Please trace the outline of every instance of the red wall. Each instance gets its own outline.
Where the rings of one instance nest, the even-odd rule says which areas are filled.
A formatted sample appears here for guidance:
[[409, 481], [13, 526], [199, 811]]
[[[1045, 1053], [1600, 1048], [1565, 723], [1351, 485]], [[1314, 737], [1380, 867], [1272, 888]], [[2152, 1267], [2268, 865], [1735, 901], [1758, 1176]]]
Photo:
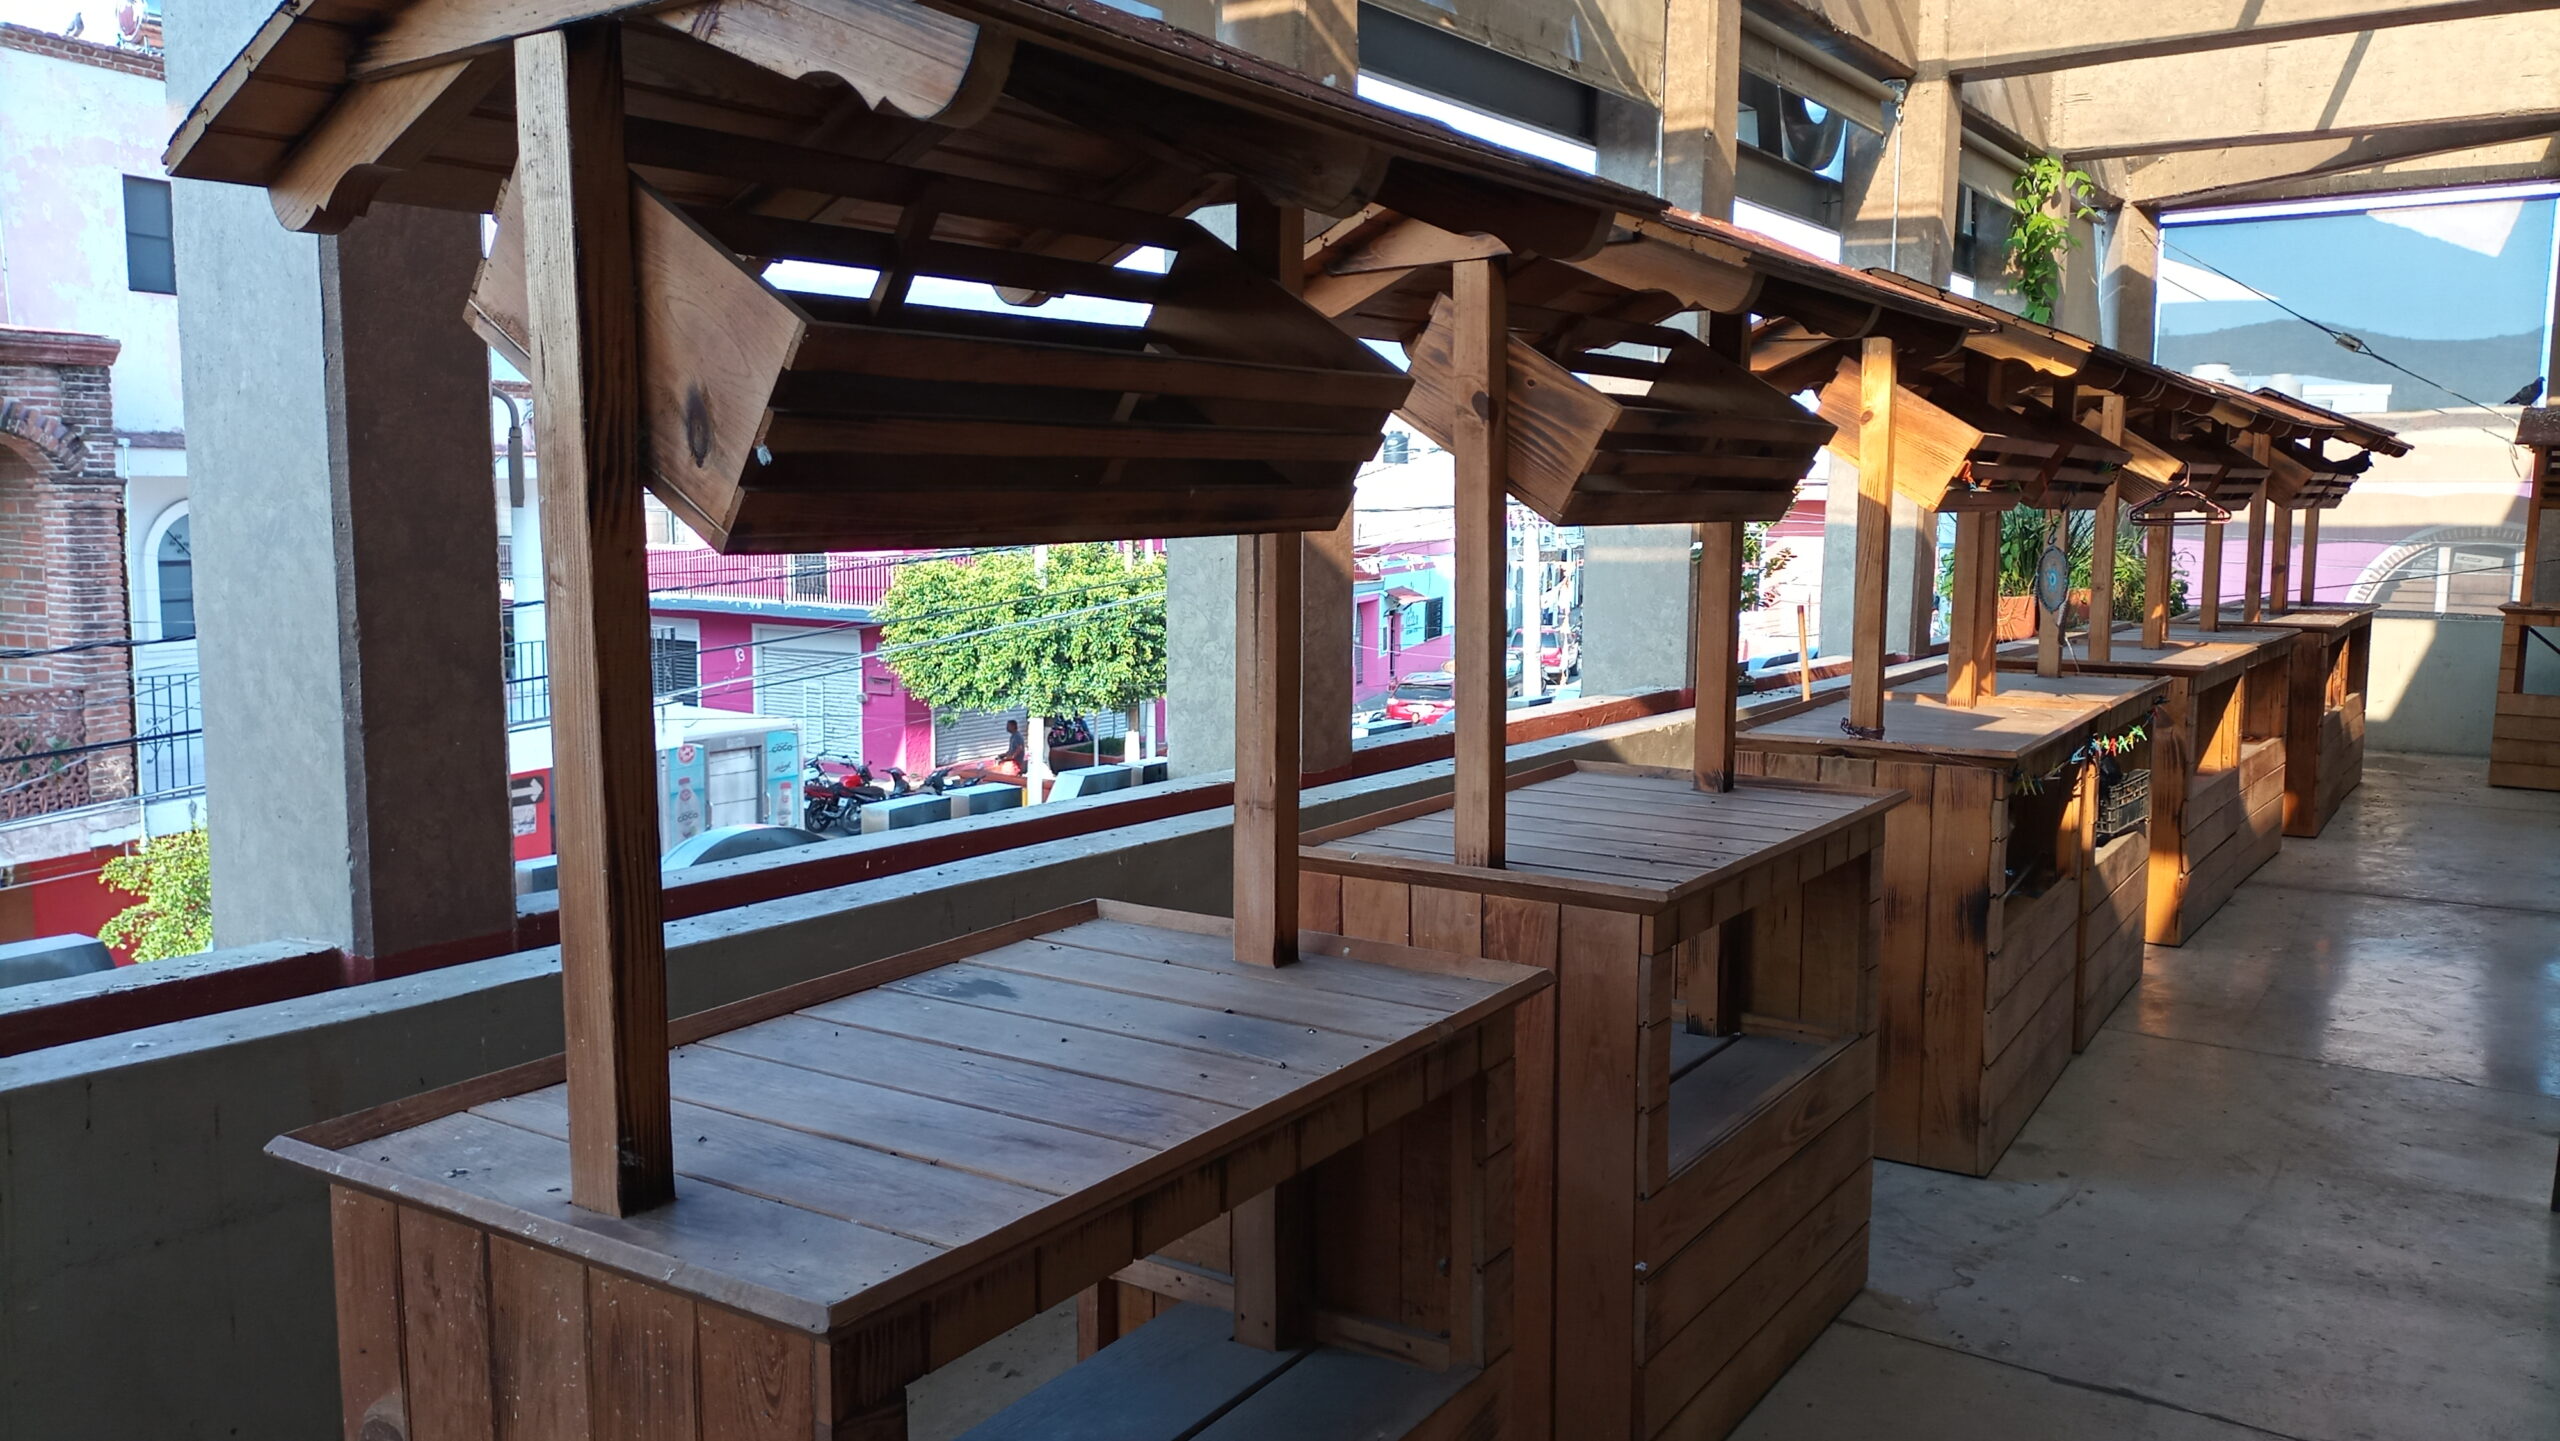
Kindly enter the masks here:
[[[136, 902], [136, 897], [103, 885], [99, 873], [106, 860], [126, 852], [124, 847], [112, 846], [52, 859], [25, 863], [14, 868], [15, 882], [0, 889], [0, 943], [61, 934], [96, 935], [108, 920]], [[129, 963], [130, 957], [120, 950], [115, 952], [119, 964]]]

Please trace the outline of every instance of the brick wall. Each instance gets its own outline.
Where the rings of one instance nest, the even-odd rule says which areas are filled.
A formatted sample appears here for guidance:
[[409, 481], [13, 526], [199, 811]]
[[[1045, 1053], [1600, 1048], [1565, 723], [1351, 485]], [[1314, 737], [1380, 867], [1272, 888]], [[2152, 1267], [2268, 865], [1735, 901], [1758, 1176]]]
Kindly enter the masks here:
[[[128, 636], [123, 483], [115, 473], [109, 368], [117, 348], [112, 340], [0, 328], [0, 649], [45, 649]], [[5, 754], [122, 739], [133, 734], [129, 652], [118, 645], [64, 654], [0, 659], [0, 819], [133, 794], [131, 752], [107, 751], [42, 763], [6, 764]]]
[[[155, 51], [102, 44], [11, 24], [0, 24], [0, 47], [158, 80], [165, 79], [163, 57]], [[103, 5], [98, 9], [103, 18], [108, 12]]]

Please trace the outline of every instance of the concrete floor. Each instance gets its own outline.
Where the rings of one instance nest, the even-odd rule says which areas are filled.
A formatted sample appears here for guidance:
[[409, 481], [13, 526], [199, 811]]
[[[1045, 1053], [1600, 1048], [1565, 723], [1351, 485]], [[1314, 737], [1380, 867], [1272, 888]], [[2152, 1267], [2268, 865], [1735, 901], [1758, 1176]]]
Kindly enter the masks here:
[[2228, 1438], [2547, 1441], [2560, 1436], [2560, 1217], [2547, 1210], [2560, 1117], [2560, 796], [2487, 790], [2477, 761], [2373, 755], [2364, 785], [2319, 840], [2291, 840], [2186, 947], [2149, 949], [2142, 986], [2063, 1077], [1995, 1173], [1982, 1181], [1880, 1165], [1870, 1286], [1752, 1415], [1740, 1441], [1860, 1437], [2224, 1441]]
[[[2318, 841], [2291, 840], [2189, 945], [2148, 950], [2143, 985], [2064, 1075], [1993, 1176], [1979, 1180], [1880, 1164], [1870, 1286], [1745, 1422], [1736, 1441], [2242, 1441], [2552, 1441], [2560, 1436], [2560, 1217], [2547, 1210], [2560, 1120], [2560, 796], [2487, 790], [2475, 760], [2372, 755], [2364, 785]], [[919, 1384], [912, 1396], [917, 1441], [951, 1437], [1072, 1362], [1072, 1316], [1055, 1311]]]

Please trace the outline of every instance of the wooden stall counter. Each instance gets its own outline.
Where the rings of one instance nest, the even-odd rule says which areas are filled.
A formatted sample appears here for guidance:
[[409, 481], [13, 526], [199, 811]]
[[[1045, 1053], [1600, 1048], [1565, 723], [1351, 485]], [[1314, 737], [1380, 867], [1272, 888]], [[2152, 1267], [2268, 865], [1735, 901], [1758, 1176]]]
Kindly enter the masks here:
[[1885, 819], [1876, 1020], [1876, 1145], [1881, 1157], [1974, 1175], [1989, 1174], [2069, 1060], [2139, 976], [2140, 948], [2121, 937], [2128, 924], [2138, 933], [2141, 893], [2124, 885], [2129, 866], [2138, 874], [2142, 840], [2119, 838], [2103, 853], [2098, 846], [2094, 767], [2076, 758], [2095, 740], [2120, 736], [2145, 718], [2166, 688], [2160, 681], [2096, 677], [2004, 677], [1999, 692], [1968, 709], [1943, 700], [1944, 676], [1920, 679], [1885, 695], [1882, 737], [1850, 734], [1846, 698], [1754, 726], [1737, 736], [1737, 768], [1745, 775], [1901, 790], [1911, 799]]
[[1313, 928], [1554, 969], [1558, 986], [1522, 1010], [1516, 1055], [1518, 1284], [1523, 1327], [1552, 1322], [1557, 1437], [1722, 1436], [1865, 1283], [1873, 1084], [1873, 862], [1898, 795], [1814, 790], [1781, 782], [1747, 781], [1726, 792], [1699, 791], [1690, 772], [1575, 762], [1510, 777], [1506, 870], [1455, 865], [1450, 798], [1421, 802], [1310, 835], [1302, 854], [1302, 919]]
[[1307, 1217], [1308, 1248], [1426, 1233], [1441, 1247], [1403, 1269], [1438, 1278], [1439, 1302], [1376, 1322], [1437, 1343], [1424, 1366], [1333, 1359], [1286, 1336], [1255, 1351], [1262, 1365], [1132, 1380], [1087, 1426], [1171, 1408], [1215, 1415], [1286, 1366], [1306, 1384], [1346, 1368], [1368, 1379], [1311, 1412], [1384, 1427], [1418, 1406], [1452, 1424], [1490, 1412], [1509, 1332], [1501, 1279], [1508, 1238], [1470, 1142], [1488, 1116], [1485, 1073], [1508, 1066], [1512, 1008], [1550, 984], [1542, 970], [1306, 935], [1296, 964], [1272, 969], [1234, 961], [1226, 921], [1100, 902], [1071, 907], [678, 1021], [671, 1062], [678, 1184], [673, 1202], [618, 1220], [570, 1204], [569, 1106], [557, 1057], [278, 1138], [270, 1151], [331, 1180], [347, 1436], [487, 1435], [493, 1412], [550, 1436], [903, 1437], [905, 1384], [1215, 1218], [1370, 1139], [1419, 1123], [1457, 1141], [1412, 1162], [1413, 1183], [1437, 1203], [1437, 1225], [1346, 1208]]
[[[2093, 662], [2074, 645], [2062, 658], [2066, 677], [2099, 675], [2165, 679], [2170, 684], [2150, 768], [2149, 900], [2145, 911], [2148, 942], [2176, 946], [2195, 933], [2257, 868], [2276, 855], [2284, 830], [2286, 736], [2298, 632], [2270, 630], [2219, 631], [2148, 648], [2130, 633], [2116, 635], [2109, 659]], [[2002, 685], [2013, 684], [2012, 669], [2032, 673], [2035, 647], [2025, 643], [2001, 649]]]
[[2560, 604], [2510, 603], [2501, 606], [2503, 627], [2488, 782], [2494, 786], [2560, 791], [2560, 694], [2527, 692], [2527, 674], [2544, 666], [2560, 665], [2560, 656], [2546, 653], [2537, 660], [2532, 649], [2560, 642]]
[[[2315, 607], [2266, 613], [2245, 628], [2294, 632], [2315, 638], [2295, 654], [2286, 730], [2285, 765], [2285, 835], [2306, 838], [2319, 835], [2347, 795], [2361, 784], [2374, 615], [2378, 605], [2324, 601]], [[2188, 627], [2172, 627], [2172, 638], [2201, 639], [2206, 633]], [[2223, 625], [2242, 629], [2238, 610], [2226, 608]]]

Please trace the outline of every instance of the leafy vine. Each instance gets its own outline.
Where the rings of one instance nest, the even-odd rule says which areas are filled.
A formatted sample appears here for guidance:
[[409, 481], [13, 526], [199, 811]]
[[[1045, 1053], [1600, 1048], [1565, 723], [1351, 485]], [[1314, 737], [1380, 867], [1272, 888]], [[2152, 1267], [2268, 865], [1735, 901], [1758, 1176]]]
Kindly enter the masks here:
[[2026, 318], [2042, 323], [2052, 323], [2061, 288], [2064, 254], [2073, 247], [2072, 224], [2094, 218], [2096, 212], [2085, 200], [2094, 183], [2086, 172], [2068, 168], [2054, 155], [2041, 155], [2031, 158], [2011, 186], [2019, 211], [2005, 243], [2006, 264], [2024, 303]]

